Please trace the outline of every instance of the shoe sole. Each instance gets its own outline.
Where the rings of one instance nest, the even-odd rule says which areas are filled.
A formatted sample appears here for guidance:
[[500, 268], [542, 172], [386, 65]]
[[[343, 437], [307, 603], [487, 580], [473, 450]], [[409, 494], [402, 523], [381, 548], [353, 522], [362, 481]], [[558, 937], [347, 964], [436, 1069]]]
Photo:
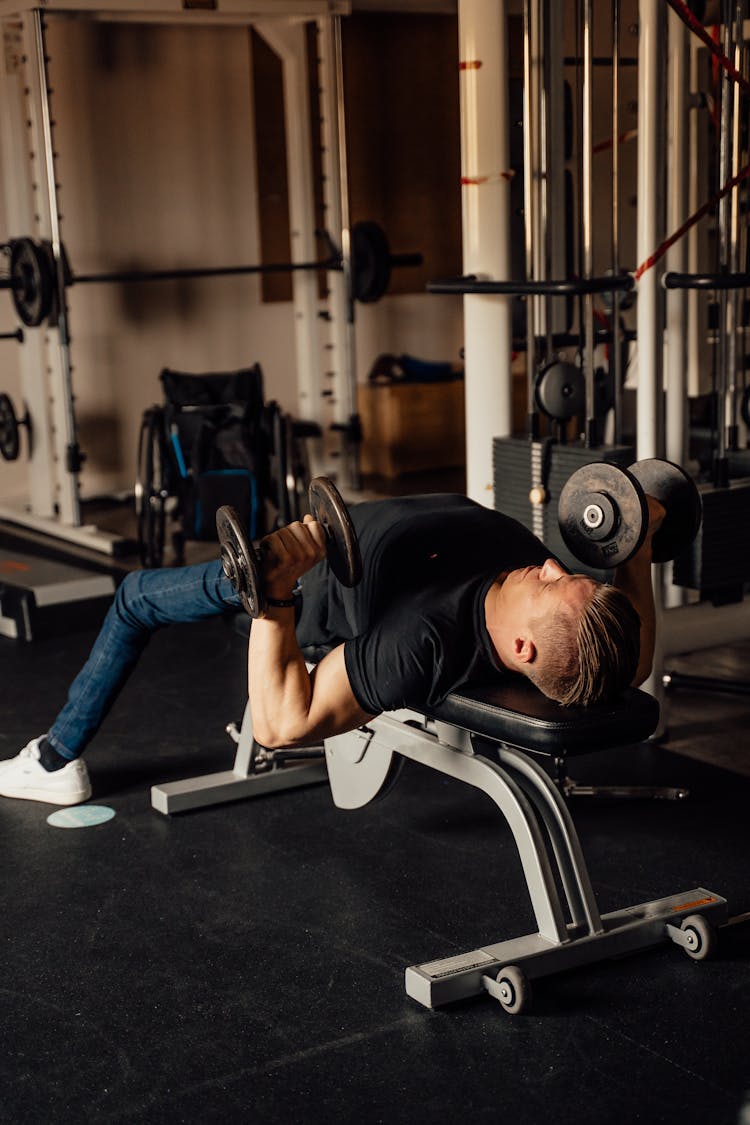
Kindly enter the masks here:
[[30, 788], [19, 791], [5, 791], [0, 786], [0, 796], [13, 799], [25, 799], [65, 806], [76, 805], [84, 802], [90, 798], [92, 792], [90, 787], [86, 790], [78, 791], [74, 793], [54, 795], [47, 791]]

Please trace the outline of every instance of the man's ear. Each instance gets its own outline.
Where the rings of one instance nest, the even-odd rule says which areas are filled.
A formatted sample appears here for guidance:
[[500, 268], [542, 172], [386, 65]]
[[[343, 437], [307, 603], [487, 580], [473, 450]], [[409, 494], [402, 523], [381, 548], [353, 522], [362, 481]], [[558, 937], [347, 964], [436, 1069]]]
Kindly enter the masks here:
[[536, 647], [533, 641], [528, 637], [516, 637], [514, 640], [514, 656], [519, 663], [530, 663], [535, 660], [537, 653]]

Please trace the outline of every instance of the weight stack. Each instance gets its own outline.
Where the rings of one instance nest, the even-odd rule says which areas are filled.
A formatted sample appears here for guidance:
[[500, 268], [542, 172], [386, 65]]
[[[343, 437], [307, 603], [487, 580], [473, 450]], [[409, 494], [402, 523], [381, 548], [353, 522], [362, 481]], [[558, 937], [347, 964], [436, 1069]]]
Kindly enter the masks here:
[[[533, 442], [523, 438], [495, 438], [493, 444], [494, 484], [494, 505], [497, 510], [517, 520], [541, 539], [553, 555], [572, 571], [588, 573], [605, 581], [613, 572], [593, 570], [584, 566], [570, 554], [560, 535], [557, 514], [560, 492], [571, 475], [578, 469], [591, 463], [604, 461], [625, 469], [635, 461], [635, 452], [631, 446], [609, 446], [593, 449], [577, 444]], [[546, 484], [546, 502], [540, 505], [532, 504], [530, 498], [531, 489]]]
[[675, 585], [683, 586], [699, 591], [702, 599], [718, 605], [740, 602], [744, 596], [745, 586], [750, 580], [750, 479], [731, 480], [729, 487], [719, 488], [706, 484], [698, 486], [703, 508], [702, 524], [692, 546], [675, 559], [673, 565], [673, 581]]

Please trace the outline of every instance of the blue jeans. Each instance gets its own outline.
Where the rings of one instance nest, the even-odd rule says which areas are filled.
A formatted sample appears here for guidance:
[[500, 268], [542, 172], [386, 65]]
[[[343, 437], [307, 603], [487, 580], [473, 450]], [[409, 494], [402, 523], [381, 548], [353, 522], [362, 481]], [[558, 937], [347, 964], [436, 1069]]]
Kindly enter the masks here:
[[163, 625], [203, 620], [241, 606], [241, 600], [224, 574], [219, 559], [208, 563], [182, 568], [137, 571], [130, 573], [120, 585], [87, 661], [71, 685], [67, 702], [56, 718], [47, 736], [54, 749], [64, 758], [72, 760], [80, 756], [97, 731], [154, 632]]

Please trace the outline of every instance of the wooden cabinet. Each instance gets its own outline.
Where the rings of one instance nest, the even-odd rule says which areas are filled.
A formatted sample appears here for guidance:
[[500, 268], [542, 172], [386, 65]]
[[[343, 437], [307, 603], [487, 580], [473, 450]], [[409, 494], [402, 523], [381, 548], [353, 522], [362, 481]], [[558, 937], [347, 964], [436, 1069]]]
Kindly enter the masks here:
[[361, 468], [363, 473], [392, 478], [407, 473], [462, 466], [465, 462], [464, 380], [458, 379], [453, 381], [428, 383], [395, 383], [383, 385], [363, 384], [358, 388], [358, 406], [363, 428], [363, 442], [361, 452]]

